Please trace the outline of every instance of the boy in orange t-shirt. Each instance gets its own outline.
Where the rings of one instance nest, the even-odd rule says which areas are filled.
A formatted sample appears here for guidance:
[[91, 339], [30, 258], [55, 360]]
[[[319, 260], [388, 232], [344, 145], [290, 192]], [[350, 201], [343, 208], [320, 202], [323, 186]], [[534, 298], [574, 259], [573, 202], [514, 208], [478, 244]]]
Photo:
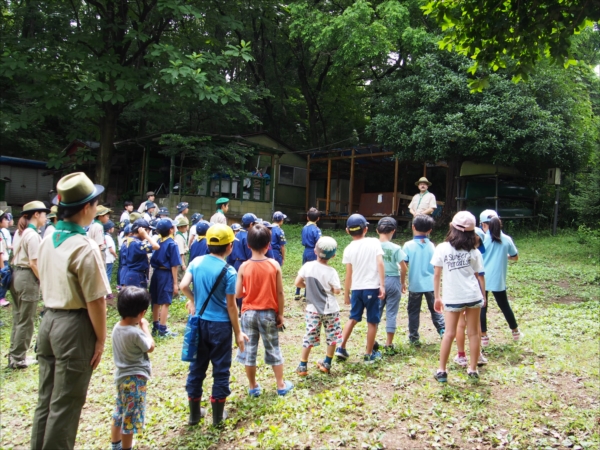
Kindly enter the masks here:
[[283, 364], [284, 360], [279, 346], [278, 331], [283, 328], [284, 297], [281, 267], [276, 261], [265, 256], [271, 242], [271, 231], [261, 224], [257, 224], [248, 231], [247, 241], [252, 253], [252, 258], [244, 262], [239, 268], [236, 289], [236, 298], [243, 298], [241, 320], [242, 330], [249, 338], [244, 352], [238, 350], [237, 361], [245, 365], [246, 374], [249, 382], [249, 395], [253, 397], [259, 397], [262, 391], [256, 380], [256, 360], [259, 337], [262, 338], [265, 351], [265, 364], [272, 366], [277, 383], [277, 393], [282, 396], [287, 394], [295, 386], [290, 382], [283, 379]]

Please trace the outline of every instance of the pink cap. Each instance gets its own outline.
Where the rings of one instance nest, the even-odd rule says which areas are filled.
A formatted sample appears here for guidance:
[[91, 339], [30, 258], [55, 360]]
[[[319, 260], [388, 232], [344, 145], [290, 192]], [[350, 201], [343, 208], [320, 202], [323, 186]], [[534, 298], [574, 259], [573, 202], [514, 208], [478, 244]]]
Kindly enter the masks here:
[[458, 230], [463, 232], [466, 231], [472, 231], [475, 229], [476, 221], [475, 217], [470, 212], [466, 211], [460, 211], [454, 216], [452, 220], [451, 225]]

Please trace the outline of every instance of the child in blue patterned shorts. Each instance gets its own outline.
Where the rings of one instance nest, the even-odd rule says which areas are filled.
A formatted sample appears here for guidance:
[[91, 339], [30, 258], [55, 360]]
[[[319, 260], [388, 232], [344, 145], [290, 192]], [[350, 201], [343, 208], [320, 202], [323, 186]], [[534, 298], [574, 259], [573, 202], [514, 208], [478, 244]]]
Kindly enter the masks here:
[[140, 433], [143, 428], [144, 422], [146, 391], [146, 384], [151, 374], [151, 365], [148, 354], [154, 350], [155, 344], [150, 331], [148, 321], [144, 318], [152, 298], [147, 290], [139, 287], [128, 286], [119, 293], [117, 304], [117, 308], [122, 320], [115, 325], [112, 334], [113, 357], [116, 368], [115, 375], [115, 381], [117, 385], [116, 407], [113, 416], [113, 423], [111, 431], [111, 438], [112, 450], [122, 450], [133, 449], [133, 435]]
[[303, 347], [301, 355], [301, 361], [296, 371], [299, 376], [308, 376], [308, 360], [311, 348], [320, 345], [320, 330], [322, 324], [325, 331], [327, 347], [325, 360], [317, 362], [319, 370], [325, 373], [330, 373], [331, 365], [336, 347], [342, 340], [342, 331], [340, 319], [340, 308], [335, 295], [341, 293], [341, 284], [337, 271], [332, 267], [328, 266], [328, 261], [335, 256], [337, 249], [337, 243], [332, 237], [322, 237], [316, 242], [315, 250], [318, 260], [308, 262], [302, 266], [295, 281], [295, 285], [299, 288], [305, 288], [307, 301], [306, 314], [306, 334], [303, 339]]

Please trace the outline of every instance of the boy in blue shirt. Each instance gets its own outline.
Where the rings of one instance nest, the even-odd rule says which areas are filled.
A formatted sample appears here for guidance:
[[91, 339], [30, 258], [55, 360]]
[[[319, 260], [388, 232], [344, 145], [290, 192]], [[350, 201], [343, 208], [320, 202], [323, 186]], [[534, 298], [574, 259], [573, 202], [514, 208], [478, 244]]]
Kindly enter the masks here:
[[[198, 314], [206, 302], [209, 302], [199, 322], [199, 344], [196, 361], [190, 363], [186, 387], [190, 411], [188, 425], [196, 425], [206, 413], [200, 406], [203, 391], [202, 387], [210, 361], [213, 367], [213, 380], [211, 400], [213, 425], [219, 425], [227, 416], [224, 409], [227, 397], [231, 394], [230, 385], [230, 371], [232, 359], [232, 330], [240, 351], [244, 351], [248, 337], [241, 331], [238, 319], [238, 311], [235, 299], [237, 275], [235, 269], [226, 263], [226, 258], [231, 254], [235, 237], [231, 228], [223, 224], [215, 224], [207, 230], [206, 238], [210, 254], [202, 256], [191, 261], [180, 285], [182, 291], [188, 299], [186, 306], [190, 315]], [[207, 298], [224, 268], [225, 273], [211, 297]], [[189, 287], [193, 283], [193, 292]]]
[[440, 335], [443, 336], [445, 329], [444, 316], [434, 310], [434, 268], [431, 262], [435, 249], [434, 244], [429, 240], [428, 236], [434, 226], [434, 220], [431, 216], [422, 214], [414, 217], [412, 226], [413, 234], [413, 240], [406, 242], [403, 248], [406, 257], [405, 261], [408, 265], [409, 291], [407, 310], [408, 314], [409, 340], [411, 344], [419, 345], [419, 329], [422, 298], [424, 295], [431, 314], [433, 324]]
[[137, 219], [133, 224], [131, 229], [133, 236], [129, 242], [127, 252], [127, 258], [126, 262], [127, 268], [125, 276], [122, 280], [124, 286], [134, 286], [147, 288], [149, 264], [148, 254], [160, 248], [156, 241], [150, 237], [148, 232], [149, 228], [148, 222], [143, 219]]
[[125, 275], [127, 267], [126, 260], [127, 262], [127, 251], [129, 243], [131, 239], [131, 224], [127, 224], [123, 231], [123, 240], [119, 250], [119, 264], [118, 269], [117, 290], [121, 289], [122, 282], [125, 278]]
[[237, 273], [242, 263], [249, 259], [251, 259], [252, 255], [250, 248], [248, 247], [247, 240], [248, 230], [257, 222], [257, 217], [251, 213], [246, 213], [242, 218], [242, 227], [235, 237], [236, 239], [233, 243], [233, 247], [231, 252], [227, 258], [227, 262], [234, 267]]
[[[307, 262], [316, 260], [317, 258], [314, 250], [317, 242], [321, 236], [321, 232], [317, 225], [320, 214], [316, 208], [312, 207], [307, 213], [307, 224], [303, 227], [301, 237], [302, 235], [302, 244], [305, 248], [303, 255], [302, 264]], [[298, 301], [303, 298], [306, 299], [305, 294], [304, 297], [300, 295], [300, 288], [296, 288], [294, 300]]]
[[152, 334], [164, 337], [172, 337], [178, 335], [167, 329], [167, 322], [169, 306], [171, 305], [173, 296], [178, 294], [177, 276], [179, 267], [181, 263], [178, 246], [173, 239], [174, 225], [170, 219], [160, 219], [155, 227], [160, 236], [160, 241], [159, 248], [152, 255], [150, 262], [153, 269], [153, 274], [150, 285], [150, 293], [152, 300], [153, 327]]
[[196, 232], [195, 233], [195, 237], [190, 247], [189, 258], [189, 263], [197, 257], [209, 254], [207, 241], [206, 240], [206, 234], [211, 225], [210, 223], [204, 220], [199, 220], [194, 228]]
[[272, 234], [271, 247], [273, 254], [274, 259], [282, 266], [283, 266], [285, 258], [285, 249], [286, 241], [285, 234], [281, 227], [282, 227], [284, 220], [288, 217], [280, 211], [278, 211], [273, 214], [272, 220], [272, 227], [271, 232]]

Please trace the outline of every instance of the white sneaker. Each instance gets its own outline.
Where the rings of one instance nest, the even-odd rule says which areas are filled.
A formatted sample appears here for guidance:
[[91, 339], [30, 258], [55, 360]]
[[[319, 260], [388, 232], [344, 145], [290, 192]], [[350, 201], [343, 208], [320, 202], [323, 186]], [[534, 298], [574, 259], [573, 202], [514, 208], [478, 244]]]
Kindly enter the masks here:
[[481, 347], [488, 347], [489, 345], [489, 336], [487, 335], [483, 335], [485, 336], [481, 336]]
[[468, 365], [468, 361], [466, 357], [467, 356], [461, 356], [457, 355], [454, 359], [454, 362], [460, 366], [462, 367], [466, 367]]
[[487, 358], [481, 353], [480, 353], [477, 364], [478, 366], [482, 366], [487, 364], [488, 362]]
[[516, 342], [520, 341], [524, 334], [522, 333], [517, 329], [517, 331], [512, 331], [513, 340]]

